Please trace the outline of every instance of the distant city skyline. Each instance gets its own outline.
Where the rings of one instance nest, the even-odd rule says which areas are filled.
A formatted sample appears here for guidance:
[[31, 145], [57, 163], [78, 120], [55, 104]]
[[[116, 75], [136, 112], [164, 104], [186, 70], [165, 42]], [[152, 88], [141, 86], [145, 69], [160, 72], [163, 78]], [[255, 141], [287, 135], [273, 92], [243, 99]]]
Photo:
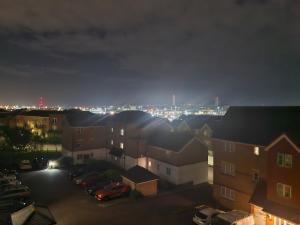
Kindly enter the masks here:
[[197, 104], [211, 104], [215, 96], [219, 96], [223, 105], [300, 105], [299, 77], [300, 69], [299, 65], [300, 47], [298, 28], [300, 23], [300, 5], [297, 1], [285, 0], [252, 1], [248, 0], [211, 0], [206, 2], [198, 1], [171, 0], [161, 1], [134, 0], [127, 2], [80, 0], [70, 3], [66, 1], [17, 1], [0, 1], [0, 104], [36, 104], [36, 99], [40, 96], [44, 96], [48, 104], [53, 105], [152, 104], [169, 104], [171, 96], [175, 93], [178, 104], [186, 103]]

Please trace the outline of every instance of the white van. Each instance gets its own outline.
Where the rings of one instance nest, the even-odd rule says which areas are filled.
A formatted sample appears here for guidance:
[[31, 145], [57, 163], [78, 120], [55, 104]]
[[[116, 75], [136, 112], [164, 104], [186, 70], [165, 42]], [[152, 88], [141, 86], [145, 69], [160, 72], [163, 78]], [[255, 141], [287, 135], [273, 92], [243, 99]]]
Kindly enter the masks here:
[[223, 213], [223, 211], [218, 210], [205, 205], [199, 205], [201, 206], [196, 206], [194, 210], [193, 222], [198, 225], [207, 225], [211, 224], [211, 220], [216, 216], [221, 213]]
[[213, 217], [211, 225], [254, 225], [254, 220], [253, 215], [250, 214], [246, 212], [238, 210], [232, 210], [232, 211], [224, 213], [222, 213], [218, 215], [214, 218]]

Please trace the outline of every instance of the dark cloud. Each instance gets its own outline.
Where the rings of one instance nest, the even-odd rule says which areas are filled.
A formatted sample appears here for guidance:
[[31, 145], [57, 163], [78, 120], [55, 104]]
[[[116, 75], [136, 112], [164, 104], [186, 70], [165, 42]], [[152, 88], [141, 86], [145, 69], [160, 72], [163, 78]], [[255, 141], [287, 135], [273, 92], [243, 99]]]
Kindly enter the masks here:
[[[21, 60], [13, 54], [3, 61], [4, 66], [0, 67], [0, 74], [13, 74], [30, 79], [41, 76], [51, 81], [52, 73], [64, 78], [63, 84], [72, 90], [79, 89], [85, 97], [70, 100], [72, 96], [62, 91], [60, 95], [67, 95], [66, 100], [76, 104], [89, 98], [84, 88], [97, 89], [92, 92], [95, 99], [90, 101], [91, 104], [115, 100], [112, 89], [122, 94], [121, 102], [130, 101], [142, 102], [155, 99], [167, 99], [171, 92], [181, 93], [183, 102], [197, 99], [201, 102], [216, 95], [221, 95], [227, 103], [273, 103], [284, 104], [289, 91], [294, 96], [294, 82], [300, 70], [296, 62], [299, 57], [299, 41], [300, 3], [296, 0], [212, 0], [208, 1], [190, 0], [151, 0], [112, 1], [82, 0], [65, 1], [55, 0], [48, 1], [30, 0], [0, 0], [0, 36], [5, 42], [5, 47], [10, 51], [27, 51], [29, 60]], [[271, 84], [272, 95], [267, 92], [265, 86]], [[285, 90], [283, 95], [279, 96], [278, 87]], [[283, 87], [280, 79], [287, 79]], [[47, 70], [41, 72], [41, 67]], [[77, 82], [81, 85], [71, 85]], [[275, 101], [271, 96], [277, 96]]]

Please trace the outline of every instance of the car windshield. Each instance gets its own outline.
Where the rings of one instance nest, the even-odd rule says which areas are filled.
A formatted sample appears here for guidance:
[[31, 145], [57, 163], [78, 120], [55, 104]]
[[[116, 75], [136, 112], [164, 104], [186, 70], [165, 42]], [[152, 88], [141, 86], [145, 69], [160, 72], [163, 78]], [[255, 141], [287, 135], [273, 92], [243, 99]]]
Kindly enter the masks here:
[[215, 225], [231, 225], [231, 223], [218, 217], [214, 217], [212, 220], [212, 223], [210, 224]]
[[195, 215], [197, 217], [201, 219], [202, 220], [206, 220], [207, 219], [207, 215], [206, 215], [202, 213], [198, 210], [196, 210]]

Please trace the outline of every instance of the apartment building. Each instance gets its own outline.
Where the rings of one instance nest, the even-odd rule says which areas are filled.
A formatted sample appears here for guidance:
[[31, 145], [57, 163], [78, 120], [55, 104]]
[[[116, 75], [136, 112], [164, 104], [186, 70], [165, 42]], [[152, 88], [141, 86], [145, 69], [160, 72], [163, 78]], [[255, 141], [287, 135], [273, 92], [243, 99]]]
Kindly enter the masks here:
[[146, 168], [150, 171], [158, 176], [162, 179], [166, 180], [176, 185], [188, 183], [198, 184], [200, 183], [207, 182], [208, 167], [207, 160], [207, 146], [188, 132], [159, 131], [154, 133], [151, 137], [149, 137], [146, 156], [147, 156], [147, 163]]
[[12, 127], [25, 127], [29, 129], [34, 133], [40, 135], [46, 135], [50, 131], [58, 131], [58, 132], [62, 131], [62, 122], [64, 119], [66, 111], [41, 110], [20, 110], [19, 112], [15, 113], [14, 112], [14, 117], [10, 119], [9, 125]]
[[[299, 128], [300, 122], [300, 107], [230, 107], [228, 111], [220, 123], [214, 127], [212, 138], [212, 144], [214, 151], [214, 183], [213, 190], [214, 196], [219, 204], [229, 209], [239, 209], [254, 213], [256, 224], [281, 224], [298, 223], [297, 220], [293, 220], [280, 212], [280, 211], [288, 213], [287, 206], [296, 211], [300, 204], [300, 202], [297, 196], [298, 181], [296, 173], [298, 156], [295, 148], [297, 145], [288, 140], [299, 140], [293, 135], [290, 137], [287, 135], [295, 134]], [[290, 192], [292, 185], [295, 192], [291, 196]], [[259, 196], [265, 189], [265, 198]], [[285, 168], [290, 166], [292, 160], [293, 168]], [[281, 137], [289, 137], [284, 139]]]
[[251, 209], [257, 224], [265, 225], [289, 225], [300, 224], [300, 182], [299, 178], [300, 164], [300, 150], [299, 146], [300, 142], [300, 137], [298, 131], [286, 134], [283, 134], [277, 138], [270, 144], [265, 149], [267, 155], [266, 172], [266, 178], [259, 181], [250, 200]]
[[136, 165], [141, 165], [139, 166], [145, 167], [146, 163], [145, 151], [147, 142], [147, 138], [153, 131], [157, 129], [164, 130], [169, 130], [172, 128], [170, 124], [167, 120], [153, 117], [149, 114], [141, 111], [125, 111], [117, 114], [111, 117], [108, 123], [107, 130], [108, 128], [108, 147], [110, 150], [108, 160], [123, 168], [128, 169]]
[[84, 163], [90, 159], [105, 160], [108, 154], [107, 143], [107, 128], [106, 124], [110, 117], [97, 115], [89, 112], [78, 111], [74, 111], [67, 114], [65, 119], [63, 122], [63, 129], [62, 138], [63, 154], [67, 156], [72, 157], [75, 164], [79, 164]]

